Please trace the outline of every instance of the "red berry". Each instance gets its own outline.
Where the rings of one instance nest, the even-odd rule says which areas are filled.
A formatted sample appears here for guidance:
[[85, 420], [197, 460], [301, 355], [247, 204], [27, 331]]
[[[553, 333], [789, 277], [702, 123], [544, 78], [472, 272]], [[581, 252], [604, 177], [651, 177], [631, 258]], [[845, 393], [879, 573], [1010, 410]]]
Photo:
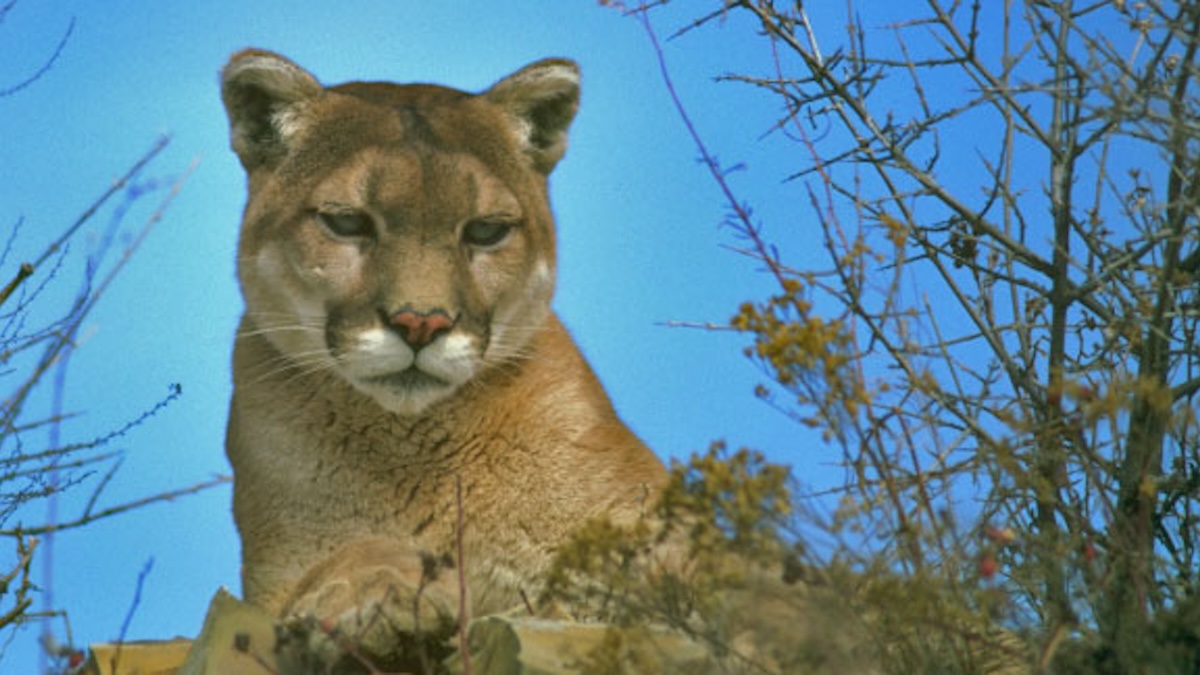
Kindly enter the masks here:
[[990, 579], [994, 577], [998, 570], [998, 563], [991, 554], [984, 554], [979, 563], [978, 570], [981, 577], [985, 579]]

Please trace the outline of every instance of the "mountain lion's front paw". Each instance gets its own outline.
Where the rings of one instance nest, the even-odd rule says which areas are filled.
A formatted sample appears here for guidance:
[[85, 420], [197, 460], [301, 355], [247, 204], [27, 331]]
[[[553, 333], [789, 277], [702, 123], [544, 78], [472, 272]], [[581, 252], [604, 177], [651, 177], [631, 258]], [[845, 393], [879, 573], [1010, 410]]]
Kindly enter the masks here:
[[438, 661], [445, 650], [444, 645], [456, 628], [455, 611], [456, 601], [437, 578], [453, 562], [405, 549], [387, 540], [369, 540], [345, 546], [311, 569], [299, 583], [285, 609], [280, 648], [297, 664], [299, 672], [323, 672], [319, 665], [368, 660], [377, 667], [396, 668], [425, 665]]

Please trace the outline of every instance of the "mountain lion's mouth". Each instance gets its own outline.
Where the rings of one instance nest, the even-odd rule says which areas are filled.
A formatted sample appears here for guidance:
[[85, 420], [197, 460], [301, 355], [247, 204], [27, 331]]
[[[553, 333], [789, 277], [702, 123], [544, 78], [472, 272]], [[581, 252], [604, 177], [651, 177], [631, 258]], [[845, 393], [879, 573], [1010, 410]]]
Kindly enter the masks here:
[[450, 385], [444, 380], [427, 373], [413, 366], [404, 370], [378, 376], [367, 378], [366, 382], [371, 385], [410, 392], [434, 388], [444, 388]]

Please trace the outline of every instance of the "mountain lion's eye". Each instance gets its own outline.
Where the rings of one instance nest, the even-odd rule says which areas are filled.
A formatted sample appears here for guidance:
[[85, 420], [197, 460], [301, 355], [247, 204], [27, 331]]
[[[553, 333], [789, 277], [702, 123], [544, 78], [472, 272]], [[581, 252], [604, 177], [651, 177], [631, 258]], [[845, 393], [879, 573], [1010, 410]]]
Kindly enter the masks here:
[[325, 228], [335, 236], [349, 238], [360, 238], [372, 236], [374, 232], [371, 220], [366, 214], [350, 211], [348, 212], [318, 212], [318, 217]]
[[463, 230], [462, 235], [463, 242], [471, 246], [483, 248], [495, 246], [504, 240], [515, 226], [512, 222], [500, 220], [478, 220], [467, 223]]

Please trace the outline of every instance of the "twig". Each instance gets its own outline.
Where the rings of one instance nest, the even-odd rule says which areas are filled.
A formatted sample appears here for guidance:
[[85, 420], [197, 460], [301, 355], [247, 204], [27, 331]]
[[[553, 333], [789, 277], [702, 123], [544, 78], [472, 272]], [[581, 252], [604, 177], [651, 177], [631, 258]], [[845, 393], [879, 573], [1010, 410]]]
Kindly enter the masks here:
[[464, 550], [464, 515], [461, 474], [456, 474], [456, 508], [457, 518], [456, 537], [457, 559], [457, 572], [459, 591], [459, 646], [463, 667], [463, 675], [472, 675], [472, 668], [468, 643], [468, 626], [470, 621], [468, 606], [468, 589], [466, 581]]
[[739, 224], [736, 230], [750, 239], [772, 276], [783, 286], [785, 277], [776, 256], [772, 254], [771, 248], [763, 240], [754, 224], [749, 211], [734, 193], [718, 160], [710, 151], [693, 122], [675, 87], [666, 62], [666, 57], [650, 20], [648, 12], [642, 12], [637, 15], [652, 46], [664, 85], [675, 109], [701, 157], [702, 162], [716, 182]]
[[[193, 160], [186, 170], [172, 183], [167, 195], [160, 202], [157, 208], [147, 219], [142, 228], [125, 248], [114, 266], [96, 287], [85, 306], [81, 308], [79, 319], [75, 322], [77, 326], [102, 295], [139, 248], [153, 229], [162, 219], [167, 209], [181, 191], [183, 186], [198, 166], [198, 160]], [[163, 137], [154, 152], [164, 146], [168, 139]], [[147, 161], [152, 154], [142, 161]]]
[[152, 557], [147, 560], [138, 576], [133, 599], [122, 624], [117, 641], [117, 647], [111, 660], [111, 672], [115, 673], [119, 672], [118, 665], [122, 650], [130, 624], [135, 613], [140, 604], [143, 587], [146, 579], [153, 567], [154, 558]]
[[0, 536], [15, 536], [21, 533], [33, 535], [39, 535], [77, 528], [98, 520], [122, 513], [157, 502], [172, 501], [179, 497], [200, 492], [232, 481], [232, 476], [222, 475], [207, 481], [199, 483], [189, 487], [158, 494], [111, 507], [72, 521], [61, 523], [53, 523], [38, 527], [0, 530]]
[[[102, 463], [121, 456], [120, 452], [114, 451], [62, 462], [55, 461], [53, 465], [47, 464], [38, 464], [28, 468], [11, 470], [0, 473], [0, 484], [6, 483], [12, 480], [37, 476], [52, 470], [77, 470], [92, 465]], [[47, 492], [59, 490], [59, 484], [44, 488]]]
[[536, 612], [534, 607], [529, 598], [525, 590], [522, 587], [519, 591], [520, 597], [526, 609], [530, 616], [536, 616]]
[[77, 231], [87, 221], [115, 194], [126, 186], [133, 177], [137, 174], [169, 144], [170, 136], [164, 135], [158, 138], [153, 146], [122, 176], [113, 183], [84, 213], [53, 242], [49, 245], [41, 255], [32, 265], [36, 268], [57, 252]]
[[[94, 449], [106, 445], [144, 423], [182, 395], [182, 386], [177, 383], [170, 385], [168, 394], [135, 418], [115, 430], [93, 438], [88, 441], [73, 443], [33, 453], [22, 454], [0, 459], [0, 467], [13, 466], [44, 460], [59, 459], [78, 451]], [[47, 425], [55, 424], [74, 418], [76, 414], [60, 414], [28, 425], [12, 428], [12, 433], [21, 433]], [[108, 458], [117, 453], [110, 453], [99, 457]], [[90, 458], [87, 463], [95, 462], [98, 458]]]
[[719, 324], [711, 322], [700, 322], [673, 320], [662, 321], [656, 324], [668, 328], [685, 328], [716, 332], [726, 331], [731, 332], [737, 332], [737, 329], [727, 324]]
[[[196, 166], [195, 162], [174, 182], [168, 195], [161, 203], [109, 273], [93, 291], [74, 306], [65, 319], [56, 339], [47, 349], [34, 370], [23, 384], [3, 402], [0, 415], [0, 427], [8, 427], [17, 416], [27, 395], [56, 362], [62, 352], [69, 349], [73, 338], [78, 328], [110, 284], [162, 216]], [[51, 256], [61, 249], [65, 244], [99, 209], [113, 195], [120, 190], [147, 164], [169, 144], [169, 136], [161, 136], [150, 150], [146, 153], [100, 197], [61, 235], [45, 249], [39, 258], [31, 264], [35, 272]]]
[[[46, 62], [27, 78], [18, 83], [0, 91], [0, 98], [7, 97], [24, 89], [38, 80], [47, 73], [62, 54], [70, 37], [73, 32], [76, 20], [72, 17], [58, 44]], [[4, 8], [6, 12], [10, 8], [11, 4]]]
[[29, 263], [22, 263], [13, 279], [0, 291], [0, 305], [3, 305], [22, 282], [32, 275], [34, 271], [33, 265]]
[[0, 627], [8, 626], [25, 613], [34, 600], [27, 596], [33, 585], [29, 582], [29, 566], [34, 552], [39, 542], [36, 538], [26, 540], [23, 533], [17, 533], [18, 560], [12, 571], [0, 578], [0, 590], [6, 592], [10, 584], [19, 574], [22, 578], [20, 585], [15, 592], [15, 603], [12, 608], [0, 616]]
[[98, 483], [86, 505], [82, 517], [86, 518], [90, 516], [96, 503], [105, 489], [109, 484], [117, 471], [123, 464], [123, 458], [118, 457]]

